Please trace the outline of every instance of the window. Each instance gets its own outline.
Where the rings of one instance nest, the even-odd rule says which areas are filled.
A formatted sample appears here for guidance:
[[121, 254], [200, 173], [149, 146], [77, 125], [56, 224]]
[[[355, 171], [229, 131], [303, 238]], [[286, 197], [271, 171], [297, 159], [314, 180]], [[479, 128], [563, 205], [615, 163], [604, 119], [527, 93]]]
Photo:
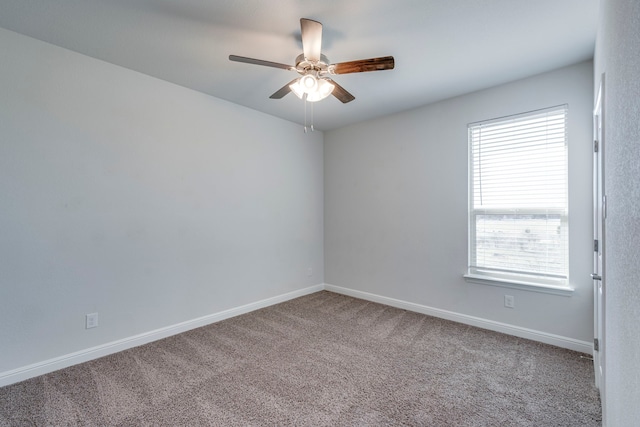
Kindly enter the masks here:
[[568, 288], [567, 132], [566, 128], [567, 106], [562, 106], [468, 125], [469, 143], [469, 267], [466, 277], [529, 286]]

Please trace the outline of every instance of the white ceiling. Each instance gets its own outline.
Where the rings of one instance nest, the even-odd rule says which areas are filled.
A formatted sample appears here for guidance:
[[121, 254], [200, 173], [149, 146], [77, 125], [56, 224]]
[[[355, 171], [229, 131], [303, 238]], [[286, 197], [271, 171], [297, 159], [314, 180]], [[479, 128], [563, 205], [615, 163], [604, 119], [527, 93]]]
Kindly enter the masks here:
[[314, 122], [317, 129], [326, 130], [400, 111], [536, 74], [593, 58], [599, 0], [271, 0], [0, 0], [0, 27], [4, 28], [297, 123], [304, 123], [304, 104], [291, 93], [280, 100], [269, 99], [269, 95], [297, 76], [290, 71], [228, 61], [230, 54], [294, 65], [295, 57], [301, 53], [299, 18], [304, 17], [323, 22], [323, 52], [332, 63], [390, 55], [395, 57], [395, 70], [334, 76], [335, 80], [357, 98], [354, 102], [343, 104], [333, 97], [314, 104]]

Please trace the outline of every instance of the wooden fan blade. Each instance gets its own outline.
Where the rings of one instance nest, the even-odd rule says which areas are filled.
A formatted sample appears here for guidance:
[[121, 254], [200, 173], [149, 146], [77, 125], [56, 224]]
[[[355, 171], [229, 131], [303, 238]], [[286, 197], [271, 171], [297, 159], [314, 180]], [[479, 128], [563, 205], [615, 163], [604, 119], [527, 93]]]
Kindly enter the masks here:
[[345, 89], [336, 82], [332, 79], [331, 82], [335, 86], [332, 92], [333, 97], [334, 96], [343, 103], [347, 103], [352, 101], [356, 98], [355, 97]]
[[296, 78], [288, 83], [280, 89], [270, 96], [270, 99], [280, 99], [282, 98], [290, 92], [291, 92], [290, 85], [297, 81], [298, 79]]
[[322, 31], [322, 24], [316, 21], [304, 18], [301, 18], [300, 22], [301, 24], [301, 32], [303, 49], [303, 53], [306, 60], [311, 61], [320, 61], [321, 57]]
[[360, 60], [353, 61], [334, 64], [331, 66], [334, 74], [344, 74], [362, 72], [366, 72], [393, 69], [395, 64], [393, 56], [386, 56], [388, 57], [383, 57]]
[[250, 64], [259, 65], [277, 68], [288, 70], [295, 70], [295, 67], [285, 64], [268, 61], [251, 58], [234, 55], [229, 55], [229, 60], [237, 62], [247, 63]]

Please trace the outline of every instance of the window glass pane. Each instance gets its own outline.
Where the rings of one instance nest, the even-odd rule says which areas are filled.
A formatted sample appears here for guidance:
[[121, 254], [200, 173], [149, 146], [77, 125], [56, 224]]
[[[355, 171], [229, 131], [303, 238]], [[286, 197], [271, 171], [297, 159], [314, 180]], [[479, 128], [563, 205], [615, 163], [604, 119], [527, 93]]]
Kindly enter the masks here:
[[550, 215], [480, 214], [476, 217], [475, 252], [476, 264], [485, 268], [509, 272], [539, 275], [565, 277], [564, 254], [566, 250], [561, 215]]

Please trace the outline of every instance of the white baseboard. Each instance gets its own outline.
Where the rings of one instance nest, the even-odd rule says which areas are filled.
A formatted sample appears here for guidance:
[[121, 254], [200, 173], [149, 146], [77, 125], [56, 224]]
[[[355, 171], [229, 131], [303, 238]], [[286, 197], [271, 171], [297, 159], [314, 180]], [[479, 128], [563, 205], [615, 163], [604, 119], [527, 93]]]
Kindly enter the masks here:
[[302, 296], [324, 290], [324, 284], [319, 284], [266, 299], [205, 316], [119, 340], [111, 342], [65, 355], [8, 371], [0, 372], [0, 387], [8, 385], [74, 365], [92, 360], [177, 334], [193, 329], [283, 302]]
[[400, 300], [382, 296], [366, 292], [325, 284], [324, 289], [329, 291], [346, 295], [365, 300], [379, 303], [452, 321], [494, 331], [556, 346], [592, 355], [593, 353], [593, 343], [539, 331], [490, 320], [458, 313]]
[[74, 365], [92, 360], [200, 327], [319, 291], [325, 290], [424, 314], [507, 334], [569, 349], [591, 355], [593, 351], [592, 343], [471, 316], [360, 291], [327, 284], [320, 284], [223, 311], [130, 337], [86, 349], [8, 371], [0, 372], [0, 387], [8, 385]]

